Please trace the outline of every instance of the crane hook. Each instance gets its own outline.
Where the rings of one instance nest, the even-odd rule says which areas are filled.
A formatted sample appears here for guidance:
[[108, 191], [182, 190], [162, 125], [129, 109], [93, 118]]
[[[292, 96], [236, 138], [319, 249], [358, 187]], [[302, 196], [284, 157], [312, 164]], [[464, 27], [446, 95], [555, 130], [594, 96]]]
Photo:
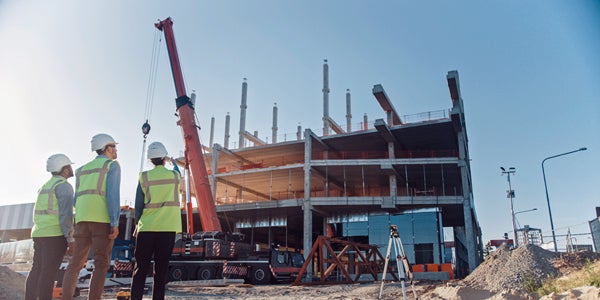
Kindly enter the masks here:
[[143, 136], [145, 139], [147, 136], [147, 134], [149, 134], [151, 127], [149, 123], [148, 124], [148, 120], [146, 120], [146, 121], [142, 126], [142, 131], [144, 135]]

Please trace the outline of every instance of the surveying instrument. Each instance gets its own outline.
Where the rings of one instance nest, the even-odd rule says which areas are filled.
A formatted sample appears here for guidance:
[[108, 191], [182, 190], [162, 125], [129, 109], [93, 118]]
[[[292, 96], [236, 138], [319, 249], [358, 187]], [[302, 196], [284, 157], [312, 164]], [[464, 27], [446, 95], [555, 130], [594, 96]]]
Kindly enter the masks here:
[[396, 262], [398, 277], [401, 283], [403, 298], [405, 300], [407, 299], [406, 292], [405, 281], [410, 280], [413, 293], [415, 299], [417, 299], [416, 293], [412, 284], [413, 275], [410, 270], [409, 266], [399, 234], [396, 225], [390, 225], [390, 236], [387, 249], [385, 260], [384, 268], [382, 276], [380, 289], [378, 299], [381, 299], [386, 275], [388, 268], [392, 246], [396, 255]]

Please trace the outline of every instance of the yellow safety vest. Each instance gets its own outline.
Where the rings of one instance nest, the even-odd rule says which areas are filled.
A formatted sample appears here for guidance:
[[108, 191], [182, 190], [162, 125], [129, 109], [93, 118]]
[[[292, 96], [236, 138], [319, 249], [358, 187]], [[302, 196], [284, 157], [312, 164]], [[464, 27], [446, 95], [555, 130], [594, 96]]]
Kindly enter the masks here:
[[34, 225], [31, 234], [32, 237], [45, 237], [62, 236], [63, 234], [60, 227], [59, 212], [59, 207], [55, 192], [56, 186], [62, 183], [67, 183], [66, 179], [61, 176], [53, 176], [40, 190], [34, 208], [34, 214], [33, 219]]
[[75, 224], [83, 221], [105, 223], [110, 223], [106, 198], [106, 180], [110, 165], [115, 162], [105, 157], [98, 157], [76, 170], [76, 183]]
[[145, 197], [145, 203], [143, 211], [137, 226], [138, 232], [182, 232], [181, 215], [179, 196], [179, 185], [180, 175], [175, 171], [168, 170], [163, 166], [156, 166], [153, 170], [140, 173], [139, 182]]

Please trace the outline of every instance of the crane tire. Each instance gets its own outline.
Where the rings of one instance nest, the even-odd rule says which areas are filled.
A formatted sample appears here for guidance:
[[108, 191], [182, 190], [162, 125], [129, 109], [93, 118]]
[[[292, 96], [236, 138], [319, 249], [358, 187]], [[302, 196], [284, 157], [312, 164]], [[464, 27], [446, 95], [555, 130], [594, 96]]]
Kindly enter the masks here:
[[170, 266], [169, 269], [168, 277], [169, 281], [180, 281], [187, 280], [187, 271], [185, 267], [181, 266]]
[[271, 280], [271, 274], [270, 269], [266, 266], [253, 266], [251, 270], [250, 279], [251, 283], [256, 285], [265, 284], [269, 283]]
[[207, 280], [214, 279], [216, 275], [216, 269], [210, 266], [202, 266], [200, 267], [199, 267], [196, 273], [198, 281], [199, 280]]

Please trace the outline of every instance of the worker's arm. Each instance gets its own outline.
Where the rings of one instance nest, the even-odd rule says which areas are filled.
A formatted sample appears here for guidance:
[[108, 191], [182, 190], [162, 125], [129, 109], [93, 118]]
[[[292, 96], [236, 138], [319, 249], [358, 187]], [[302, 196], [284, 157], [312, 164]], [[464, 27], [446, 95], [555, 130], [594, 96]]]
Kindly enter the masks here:
[[111, 229], [110, 233], [109, 238], [115, 238], [118, 234], [119, 219], [120, 209], [120, 191], [121, 171], [119, 163], [115, 161], [110, 165], [107, 175], [106, 182], [106, 197], [107, 205], [110, 221], [110, 225]]
[[69, 244], [73, 241], [72, 232], [73, 234], [73, 214], [74, 192], [73, 187], [67, 182], [60, 184], [56, 186], [55, 191], [58, 203], [59, 209], [59, 222], [61, 231]]
[[[75, 208], [76, 203], [77, 199], [77, 193], [74, 192], [73, 197], [72, 203], [73, 207], [72, 205], [72, 210], [76, 209]], [[77, 187], [78, 177], [79, 176], [75, 176], [75, 187]]]
[[136, 189], [135, 206], [135, 220], [138, 221], [141, 217], [143, 210], [145, 206], [145, 196], [142, 189], [141, 185], [138, 181], [137, 191]]
[[170, 160], [173, 166], [173, 171], [176, 171], [181, 177], [181, 173], [176, 161], [174, 158], [170, 158]]

